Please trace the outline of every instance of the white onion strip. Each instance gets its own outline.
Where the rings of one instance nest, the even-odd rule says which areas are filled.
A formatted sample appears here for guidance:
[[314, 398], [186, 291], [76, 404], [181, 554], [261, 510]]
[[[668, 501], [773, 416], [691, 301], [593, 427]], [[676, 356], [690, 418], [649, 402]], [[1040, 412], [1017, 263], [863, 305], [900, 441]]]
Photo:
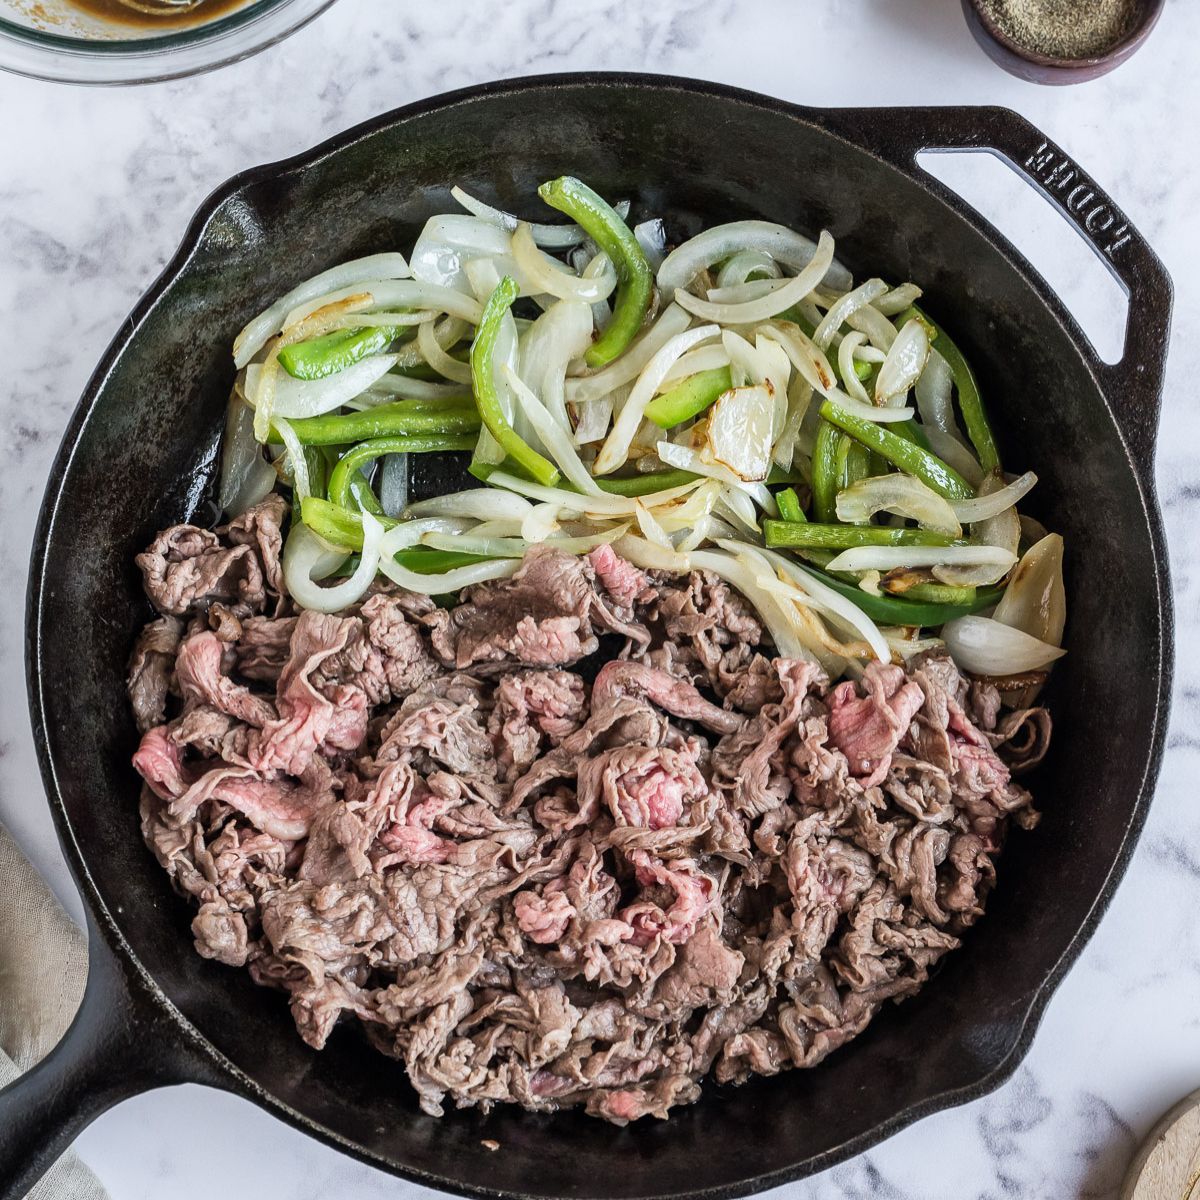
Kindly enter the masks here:
[[1002, 547], [986, 545], [960, 545], [956, 546], [860, 546], [843, 551], [830, 561], [826, 569], [833, 572], [852, 572], [872, 569], [885, 571], [897, 568], [922, 568], [944, 565], [1011, 567], [1017, 561], [1016, 556]]
[[239, 369], [245, 366], [281, 328], [286, 315], [298, 306], [328, 293], [369, 280], [380, 279], [402, 279], [411, 275], [405, 256], [391, 252], [370, 256], [343, 263], [309, 278], [286, 293], [247, 324], [236, 337], [233, 348], [234, 362]]
[[829, 309], [816, 328], [812, 339], [817, 346], [824, 350], [828, 348], [833, 338], [849, 315], [865, 305], [873, 302], [887, 291], [887, 286], [882, 279], [872, 278], [841, 296]]
[[942, 636], [957, 665], [967, 672], [996, 676], [1015, 674], [1042, 669], [1067, 653], [1060, 648], [1039, 640], [1022, 631], [992, 619], [971, 615], [947, 622], [942, 629]]
[[409, 505], [404, 512], [404, 517], [454, 517], [521, 521], [532, 510], [529, 500], [510, 492], [483, 487], [429, 498]]
[[634, 380], [654, 355], [673, 337], [687, 329], [691, 322], [690, 314], [677, 305], [671, 304], [664, 311], [652, 327], [648, 330], [612, 363], [593, 374], [566, 380], [566, 396], [569, 401], [579, 402], [600, 399], [621, 386]]
[[705, 325], [677, 334], [655, 353], [643, 369], [619, 414], [594, 464], [594, 472], [601, 475], [610, 473], [618, 468], [627, 460], [630, 447], [641, 423], [647, 406], [670, 367], [686, 352], [701, 342], [719, 336], [721, 331], [716, 325]]
[[653, 509], [689, 494], [702, 484], [702, 480], [698, 478], [673, 488], [637, 497], [628, 497], [606, 494], [585, 496], [559, 488], [547, 487], [512, 475], [503, 471], [494, 471], [489, 477], [489, 483], [533, 499], [557, 504], [571, 510], [607, 517], [633, 516], [639, 504]]
[[1017, 504], [1037, 484], [1037, 476], [1032, 472], [1027, 472], [1003, 487], [972, 499], [954, 502], [951, 506], [959, 522], [970, 523], [993, 518]]
[[303, 608], [325, 613], [337, 612], [357, 602], [371, 585], [380, 567], [381, 542], [384, 535], [382, 524], [369, 511], [362, 512], [363, 546], [359, 563], [352, 575], [335, 586], [323, 587], [314, 581], [313, 570], [328, 562], [324, 545], [303, 523], [297, 523], [290, 532], [283, 559], [284, 578], [289, 593], [295, 602]]
[[[668, 295], [689, 285], [701, 271], [742, 251], [755, 250], [766, 254], [777, 263], [799, 271], [808, 265], [814, 257], [816, 246], [810, 239], [785, 226], [761, 220], [744, 220], [711, 227], [678, 247], [667, 256], [658, 272], [657, 280], [660, 291]], [[820, 282], [843, 292], [853, 286], [850, 273], [834, 261]]]
[[600, 262], [596, 274], [577, 275], [544, 254], [536, 246], [528, 223], [520, 222], [512, 236], [513, 257], [533, 290], [545, 293], [560, 299], [574, 299], [590, 304], [606, 299], [613, 291], [617, 282], [615, 269], [606, 256], [599, 256]]
[[675, 293], [675, 300], [682, 307], [701, 319], [729, 324], [750, 324], [770, 319], [810, 294], [822, 280], [833, 261], [834, 241], [827, 231], [822, 231], [812, 260], [795, 276], [786, 281], [785, 285], [758, 299], [738, 304], [713, 303], [694, 296], [679, 287]]
[[[297, 419], [325, 414], [347, 403], [377, 383], [395, 364], [395, 355], [374, 355], [366, 358], [326, 378], [315, 380], [297, 380], [276, 367], [271, 410], [273, 416]], [[265, 372], [272, 368], [252, 363], [246, 370], [246, 393], [248, 397], [259, 397]]]
[[553, 418], [548, 410], [508, 363], [501, 365], [502, 373], [513, 390], [518, 406], [525, 414], [545, 449], [568, 480], [582, 493], [601, 495], [602, 491], [578, 455], [569, 432]]
[[[435, 371], [446, 379], [462, 384], [470, 384], [473, 379], [469, 363], [460, 361], [451, 356], [444, 347], [441, 332], [428, 322], [418, 327], [417, 338], [418, 348], [426, 363]], [[457, 331], [457, 337], [452, 338], [456, 342], [466, 330], [467, 325], [458, 318], [448, 317], [442, 324], [443, 328], [447, 325], [451, 325], [451, 332]]]

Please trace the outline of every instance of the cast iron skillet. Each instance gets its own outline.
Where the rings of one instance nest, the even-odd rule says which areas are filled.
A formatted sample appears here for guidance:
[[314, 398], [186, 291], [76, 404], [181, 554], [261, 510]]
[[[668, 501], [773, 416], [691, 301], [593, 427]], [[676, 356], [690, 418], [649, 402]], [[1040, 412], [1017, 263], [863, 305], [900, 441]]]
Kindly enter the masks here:
[[[427, 1185], [480, 1196], [595, 1197], [733, 1196], [780, 1184], [855, 1154], [922, 1115], [984, 1094], [1014, 1071], [1048, 998], [1108, 904], [1144, 819], [1162, 749], [1171, 664], [1171, 617], [1164, 543], [1152, 485], [1152, 455], [1170, 310], [1170, 282], [1159, 260], [1099, 187], [1020, 116], [995, 108], [810, 111], [728, 88], [657, 77], [605, 75], [528, 79], [454, 93], [383, 116], [291, 161], [247, 172], [220, 189], [199, 211], [180, 252], [122, 328], [83, 395], [52, 471], [34, 546], [28, 608], [28, 677], [33, 724], [54, 819], [89, 912], [93, 966], [81, 1012], [55, 1054], [0, 1096], [0, 1196], [19, 1196], [92, 1118], [130, 1093], [187, 1080], [227, 1088], [366, 1162]], [[951, 327], [984, 379], [1010, 463], [1038, 471], [1040, 508], [1067, 537], [1071, 653], [1055, 673], [1056, 747], [1034, 785], [1045, 819], [1036, 833], [1012, 838], [986, 918], [920, 996], [882, 1014], [864, 1035], [816, 1069], [718, 1090], [670, 1119], [620, 1130], [577, 1115], [535, 1116], [509, 1109], [432, 1120], [419, 1112], [399, 1066], [368, 1049], [353, 1029], [341, 1030], [321, 1055], [300, 1043], [280, 997], [193, 953], [186, 908], [140, 840], [123, 669], [135, 631], [149, 615], [131, 559], [156, 530], [196, 511], [212, 466], [232, 373], [228, 345], [244, 321], [293, 282], [347, 257], [408, 244], [428, 214], [451, 207], [446, 188], [456, 181], [505, 206], [528, 211], [537, 182], [569, 171], [670, 220], [675, 239], [732, 216], [767, 216], [809, 230], [830, 227], [850, 268], [924, 283], [930, 312]], [[1000, 154], [1059, 206], [1123, 284], [1132, 300], [1123, 360], [1102, 364], [1073, 321], [1015, 250], [914, 163], [923, 148], [984, 149]]]

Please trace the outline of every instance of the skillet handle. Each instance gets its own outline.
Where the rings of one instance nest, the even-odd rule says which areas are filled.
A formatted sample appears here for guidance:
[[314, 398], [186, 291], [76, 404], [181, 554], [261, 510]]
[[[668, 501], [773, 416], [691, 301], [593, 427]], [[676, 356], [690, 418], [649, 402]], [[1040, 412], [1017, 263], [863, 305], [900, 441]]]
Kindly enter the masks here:
[[117, 959], [89, 917], [89, 968], [84, 996], [72, 1024], [50, 1054], [0, 1092], [0, 1200], [20, 1200], [93, 1120], [122, 1099], [162, 1086], [190, 1081], [213, 1082], [198, 1051], [192, 1050], [168, 1015], [148, 998], [144, 984], [133, 968]]
[[830, 113], [835, 131], [842, 116], [848, 117], [856, 142], [867, 141], [877, 153], [962, 210], [965, 202], [919, 167], [915, 157], [922, 152], [954, 151], [987, 152], [999, 157], [1051, 202], [1071, 223], [1121, 285], [1130, 301], [1122, 357], [1116, 364], [1103, 363], [1085, 339], [1079, 339], [1089, 365], [1100, 382], [1136, 465], [1152, 475], [1172, 307], [1172, 283], [1163, 263], [1121, 209], [1093, 179], [1057, 145], [1023, 117], [1008, 108], [984, 107], [910, 109], [912, 119], [882, 134], [863, 109]]

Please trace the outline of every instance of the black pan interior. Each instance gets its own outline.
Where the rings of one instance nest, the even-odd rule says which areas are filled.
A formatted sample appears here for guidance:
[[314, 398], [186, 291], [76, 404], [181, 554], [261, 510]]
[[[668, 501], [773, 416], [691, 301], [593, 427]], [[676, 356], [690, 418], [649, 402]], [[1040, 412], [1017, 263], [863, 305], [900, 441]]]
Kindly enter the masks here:
[[[1031, 285], [977, 228], [924, 188], [801, 113], [665, 85], [578, 83], [504, 91], [403, 118], [301, 168], [254, 176], [224, 197], [200, 233], [197, 247], [108, 365], [66, 465], [49, 530], [38, 654], [49, 746], [71, 830], [105, 907], [170, 1001], [245, 1077], [243, 1087], [378, 1163], [448, 1188], [545, 1196], [652, 1196], [743, 1191], [767, 1175], [812, 1170], [918, 1113], [983, 1089], [1012, 1067], [1035, 998], [1072, 949], [1120, 858], [1151, 752], [1161, 666], [1159, 604], [1146, 506], [1116, 428], [1080, 349]], [[1034, 786], [1045, 819], [1034, 834], [1013, 837], [986, 918], [920, 996], [882, 1015], [861, 1038], [817, 1068], [710, 1094], [669, 1121], [620, 1130], [570, 1114], [550, 1118], [509, 1111], [432, 1120], [419, 1112], [399, 1066], [369, 1051], [353, 1030], [341, 1030], [321, 1055], [300, 1043], [280, 997], [191, 952], [187, 907], [173, 895], [138, 835], [136, 782], [128, 761], [136, 742], [122, 683], [133, 633], [149, 615], [131, 559], [157, 529], [191, 514], [210, 475], [231, 375], [230, 339], [249, 317], [293, 283], [344, 258], [409, 245], [427, 215], [452, 209], [451, 183], [531, 216], [537, 182], [565, 172], [581, 175], [610, 196], [633, 198], [637, 214], [665, 214], [675, 241], [710, 223], [756, 215], [812, 231], [829, 227], [854, 274], [921, 282], [930, 312], [954, 331], [983, 379], [1009, 465], [1039, 473], [1038, 510], [1067, 538], [1070, 654], [1054, 676], [1057, 744]]]

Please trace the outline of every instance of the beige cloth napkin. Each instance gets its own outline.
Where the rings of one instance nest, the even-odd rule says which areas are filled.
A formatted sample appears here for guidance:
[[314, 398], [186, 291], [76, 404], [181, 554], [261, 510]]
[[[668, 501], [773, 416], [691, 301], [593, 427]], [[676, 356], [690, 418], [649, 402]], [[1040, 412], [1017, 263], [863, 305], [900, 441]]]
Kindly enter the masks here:
[[[21, 852], [4, 826], [0, 823], [0, 1088], [42, 1059], [62, 1037], [78, 1008], [87, 974], [87, 948], [85, 936], [69, 918], [38, 873]], [[29, 1200], [108, 1200], [104, 1188], [72, 1152], [64, 1155], [29, 1194]]]

